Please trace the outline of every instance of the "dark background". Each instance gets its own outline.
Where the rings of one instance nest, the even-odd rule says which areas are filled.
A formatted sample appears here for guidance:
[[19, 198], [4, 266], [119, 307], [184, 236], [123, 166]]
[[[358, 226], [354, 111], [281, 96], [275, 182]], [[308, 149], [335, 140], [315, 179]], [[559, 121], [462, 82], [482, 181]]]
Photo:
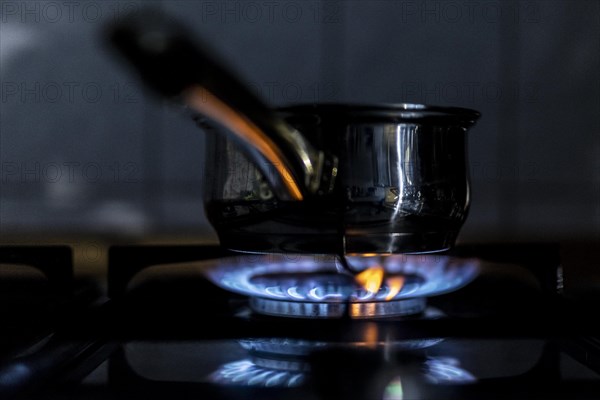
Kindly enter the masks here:
[[[282, 1], [184, 1], [148, 2], [179, 17], [220, 53], [265, 100], [274, 106], [299, 102], [417, 102], [475, 108], [484, 115], [470, 135], [470, 158], [473, 187], [472, 211], [460, 237], [462, 241], [600, 239], [600, 2], [577, 0], [551, 1], [418, 1], [414, 0]], [[149, 96], [129, 71], [107, 51], [101, 39], [102, 26], [120, 15], [139, 8], [140, 1], [1, 1], [0, 60], [2, 92], [0, 122], [0, 233], [4, 235], [59, 235], [75, 232], [119, 238], [136, 238], [157, 235], [187, 235], [194, 237], [211, 234], [202, 210], [203, 135], [186, 116]]]

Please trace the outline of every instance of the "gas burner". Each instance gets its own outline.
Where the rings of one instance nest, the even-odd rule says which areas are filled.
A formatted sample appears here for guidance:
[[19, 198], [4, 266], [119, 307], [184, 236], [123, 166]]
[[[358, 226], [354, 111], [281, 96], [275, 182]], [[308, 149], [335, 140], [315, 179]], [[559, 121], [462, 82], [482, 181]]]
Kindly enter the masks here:
[[[250, 307], [257, 313], [274, 316], [309, 318], [374, 318], [407, 316], [421, 313], [425, 310], [427, 297], [453, 291], [472, 281], [479, 271], [479, 262], [474, 259], [462, 259], [436, 255], [388, 255], [384, 257], [352, 257], [351, 263], [359, 272], [355, 277], [348, 273], [341, 273], [342, 269], [335, 257], [271, 254], [259, 256], [239, 256], [204, 263], [203, 267], [210, 280], [220, 287], [250, 297]], [[360, 278], [363, 273], [375, 275], [374, 282], [361, 282]]]

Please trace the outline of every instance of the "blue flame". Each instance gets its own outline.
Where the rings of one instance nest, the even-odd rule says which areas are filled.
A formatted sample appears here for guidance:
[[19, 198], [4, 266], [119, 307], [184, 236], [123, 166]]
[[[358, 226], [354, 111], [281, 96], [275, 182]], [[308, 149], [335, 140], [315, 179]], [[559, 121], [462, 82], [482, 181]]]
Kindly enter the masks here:
[[[334, 259], [314, 259], [315, 256], [288, 255], [277, 258], [272, 255], [263, 256], [239, 256], [207, 262], [205, 270], [209, 279], [222, 288], [248, 296], [279, 300], [326, 303], [385, 301], [391, 289], [384, 284], [377, 293], [370, 293], [359, 287], [349, 275], [338, 273], [338, 267]], [[405, 287], [390, 300], [396, 300], [437, 295], [455, 290], [471, 282], [477, 275], [480, 269], [478, 260], [472, 259], [464, 259], [435, 255], [388, 255], [379, 259], [387, 275], [400, 275], [406, 278]], [[364, 258], [356, 257], [349, 257], [358, 268], [367, 267]]]

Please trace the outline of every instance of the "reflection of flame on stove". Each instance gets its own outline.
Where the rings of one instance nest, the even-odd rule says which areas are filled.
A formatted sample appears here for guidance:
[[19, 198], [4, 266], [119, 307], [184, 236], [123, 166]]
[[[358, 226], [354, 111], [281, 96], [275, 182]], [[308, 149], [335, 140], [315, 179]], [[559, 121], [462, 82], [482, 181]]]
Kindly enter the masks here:
[[466, 384], [475, 382], [477, 380], [471, 373], [460, 366], [460, 361], [451, 357], [430, 357], [425, 364], [426, 368], [426, 372], [425, 376], [430, 383], [437, 384]]
[[[273, 387], [294, 387], [301, 386], [305, 381], [308, 375], [307, 371], [298, 371], [284, 370], [258, 365], [252, 360], [244, 359], [222, 365], [217, 371], [210, 375], [210, 382], [226, 385]], [[424, 364], [423, 372], [427, 382], [434, 385], [441, 384], [470, 384], [476, 382], [477, 378], [460, 366], [460, 361], [451, 357], [430, 357]], [[401, 377], [397, 376], [386, 385], [383, 395], [383, 400], [402, 400], [404, 395]]]
[[284, 371], [262, 367], [257, 365], [249, 359], [245, 359], [225, 364], [210, 376], [210, 380], [214, 383], [229, 385], [251, 386], [274, 387], [296, 387], [301, 385], [305, 378], [305, 374], [301, 372], [296, 372]]

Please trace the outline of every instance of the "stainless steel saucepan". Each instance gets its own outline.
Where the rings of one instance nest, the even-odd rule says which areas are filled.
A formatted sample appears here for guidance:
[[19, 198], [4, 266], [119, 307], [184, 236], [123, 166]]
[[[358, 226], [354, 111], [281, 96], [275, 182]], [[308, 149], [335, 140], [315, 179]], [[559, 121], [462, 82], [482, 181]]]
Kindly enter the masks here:
[[467, 157], [467, 131], [479, 117], [479, 113], [470, 109], [425, 106], [418, 104], [366, 105], [332, 104], [298, 105], [275, 110], [269, 109], [210, 53], [204, 45], [200, 45], [178, 24], [160, 13], [144, 11], [121, 21], [111, 28], [111, 41], [135, 67], [145, 82], [164, 96], [183, 102], [194, 112], [198, 122], [207, 132], [205, 204], [208, 218], [215, 228], [223, 246], [234, 250], [255, 252], [352, 253], [407, 253], [440, 251], [452, 246], [467, 215], [470, 199]]

